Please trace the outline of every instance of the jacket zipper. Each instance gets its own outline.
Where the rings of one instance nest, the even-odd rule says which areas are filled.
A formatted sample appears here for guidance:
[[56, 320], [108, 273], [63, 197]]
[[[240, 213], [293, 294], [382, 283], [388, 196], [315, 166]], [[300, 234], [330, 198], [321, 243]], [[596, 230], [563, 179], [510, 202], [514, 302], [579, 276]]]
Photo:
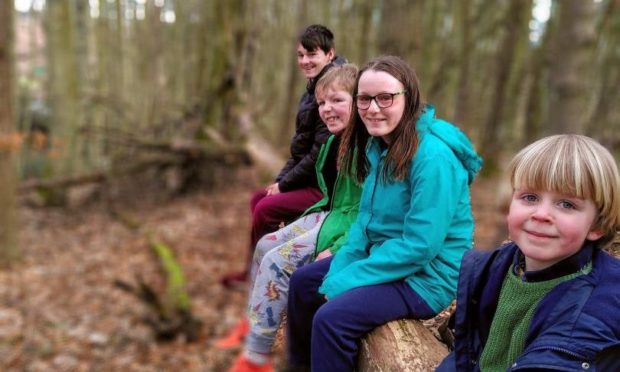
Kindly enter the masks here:
[[[545, 347], [540, 346], [532, 349], [528, 350], [528, 353], [533, 351], [542, 350], [551, 350], [560, 352], [571, 356], [577, 359], [585, 361], [588, 361], [588, 358], [585, 356], [569, 350], [558, 347], [551, 346]], [[530, 368], [534, 367], [530, 364], [525, 366], [517, 364], [518, 365], [510, 370], [517, 371], [523, 368]], [[518, 364], [518, 359], [517, 362]]]
[[[369, 204], [369, 218], [367, 222], [364, 227], [364, 233], [369, 241], [368, 234], [367, 228], [371, 221], [373, 214], [373, 207], [374, 198], [376, 193], [377, 185], [383, 165], [382, 164], [383, 156], [382, 158], [382, 153], [380, 150], [379, 154], [378, 163], [377, 161], [375, 176], [373, 184], [372, 191]], [[367, 243], [366, 252], [370, 256], [370, 249], [372, 245]]]
[[[337, 171], [336, 180], [333, 188], [331, 197], [329, 201], [329, 209], [322, 222], [321, 221], [321, 226], [318, 233], [317, 232], [315, 243], [314, 257], [314, 261], [318, 255], [318, 240], [324, 225], [325, 221], [331, 212], [333, 207], [334, 197], [336, 193], [338, 182], [339, 184], [340, 176], [338, 169]], [[329, 156], [328, 155], [334, 140], [329, 141], [329, 147], [327, 150], [325, 157]], [[327, 192], [328, 195], [328, 189]]]
[[329, 215], [330, 215], [333, 208], [333, 205], [338, 184], [340, 180], [340, 176], [339, 172], [338, 172], [335, 184], [334, 185], [332, 196], [329, 202], [330, 207], [322, 222], [316, 237], [314, 255], [314, 261], [319, 254], [318, 249], [318, 244], [319, 238], [325, 222]]

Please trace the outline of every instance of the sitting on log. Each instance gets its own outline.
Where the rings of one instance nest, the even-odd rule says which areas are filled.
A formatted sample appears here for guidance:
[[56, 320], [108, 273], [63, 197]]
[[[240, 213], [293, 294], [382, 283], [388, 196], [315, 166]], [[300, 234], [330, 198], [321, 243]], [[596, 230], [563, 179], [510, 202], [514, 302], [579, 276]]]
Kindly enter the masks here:
[[377, 327], [398, 319], [427, 319], [436, 315], [449, 305], [455, 297], [459, 266], [463, 254], [472, 248], [474, 222], [471, 209], [469, 186], [481, 166], [481, 161], [467, 137], [453, 125], [435, 117], [435, 108], [422, 102], [416, 75], [412, 68], [399, 57], [383, 56], [369, 61], [358, 76], [353, 115], [348, 128], [358, 148], [366, 150], [366, 154], [354, 152], [351, 146], [342, 147], [347, 151], [340, 168], [350, 171], [359, 180], [364, 182], [358, 217], [349, 230], [347, 241], [335, 255], [297, 269], [291, 277], [288, 300], [288, 361], [291, 368], [302, 369], [309, 366], [315, 371], [349, 371], [357, 369], [360, 341]]

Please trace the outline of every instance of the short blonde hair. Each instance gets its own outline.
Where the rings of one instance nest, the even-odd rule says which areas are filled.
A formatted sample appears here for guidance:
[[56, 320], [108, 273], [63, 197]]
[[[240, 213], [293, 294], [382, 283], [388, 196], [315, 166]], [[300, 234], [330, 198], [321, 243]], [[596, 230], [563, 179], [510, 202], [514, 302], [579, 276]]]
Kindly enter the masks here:
[[595, 223], [595, 228], [602, 230], [604, 235], [600, 240], [602, 245], [609, 243], [617, 243], [620, 220], [620, 177], [616, 163], [610, 152], [596, 141], [586, 136], [571, 134], [563, 134], [543, 138], [522, 149], [512, 160], [509, 167], [511, 185], [513, 189], [522, 188], [545, 191], [555, 192], [593, 201], [598, 211], [598, 218]]
[[358, 71], [357, 65], [352, 64], [345, 64], [341, 65], [338, 65], [331, 68], [320, 78], [315, 87], [315, 97], [322, 97], [326, 90], [329, 88], [339, 89], [347, 92], [352, 95], [356, 82]]

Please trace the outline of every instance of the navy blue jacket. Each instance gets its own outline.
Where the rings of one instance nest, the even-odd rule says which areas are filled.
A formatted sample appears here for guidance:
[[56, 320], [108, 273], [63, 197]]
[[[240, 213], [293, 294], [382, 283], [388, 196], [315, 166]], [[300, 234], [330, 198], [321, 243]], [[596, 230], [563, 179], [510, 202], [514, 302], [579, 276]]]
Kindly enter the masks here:
[[[562, 283], [553, 288], [540, 302], [535, 312], [526, 338], [524, 351], [508, 371], [552, 370], [557, 371], [620, 371], [620, 261], [597, 249], [593, 249], [592, 257], [593, 265], [590, 273]], [[455, 325], [455, 350], [438, 366], [437, 371], [479, 371], [478, 362], [487, 339], [497, 304], [502, 282], [514, 259], [518, 247], [513, 243], [509, 243], [494, 252], [470, 251], [463, 257], [457, 293], [457, 309], [454, 317]]]
[[346, 64], [346, 59], [337, 56], [332, 62], [325, 66], [315, 78], [309, 80], [305, 92], [301, 98], [296, 119], [296, 126], [295, 133], [291, 141], [290, 151], [291, 155], [276, 178], [281, 192], [286, 192], [307, 187], [318, 187], [315, 168], [315, 164], [321, 147], [326, 141], [330, 134], [328, 129], [319, 116], [318, 107], [314, 94], [316, 83], [332, 66]]

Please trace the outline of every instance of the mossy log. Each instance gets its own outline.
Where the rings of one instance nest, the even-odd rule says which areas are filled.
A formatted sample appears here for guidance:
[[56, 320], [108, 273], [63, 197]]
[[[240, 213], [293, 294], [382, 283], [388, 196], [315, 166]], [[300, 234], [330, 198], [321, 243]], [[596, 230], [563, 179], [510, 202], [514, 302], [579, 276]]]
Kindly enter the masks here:
[[402, 319], [393, 321], [375, 329], [362, 340], [358, 368], [358, 372], [425, 371], [433, 371], [448, 353], [448, 347], [438, 340], [421, 321]]

